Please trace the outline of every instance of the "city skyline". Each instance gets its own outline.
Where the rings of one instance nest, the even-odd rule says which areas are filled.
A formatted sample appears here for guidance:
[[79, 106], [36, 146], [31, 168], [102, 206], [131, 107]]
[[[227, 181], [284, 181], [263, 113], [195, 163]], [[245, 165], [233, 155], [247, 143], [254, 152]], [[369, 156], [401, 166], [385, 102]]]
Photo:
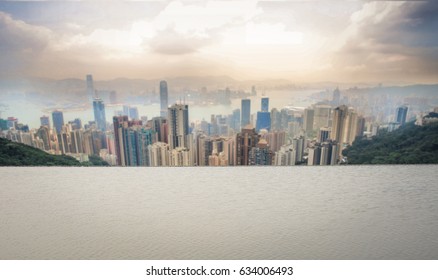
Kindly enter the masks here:
[[[19, 122], [17, 117], [9, 117], [4, 120], [0, 118], [0, 137], [38, 148], [50, 154], [69, 155], [82, 162], [88, 162], [90, 156], [99, 157], [110, 165], [123, 166], [210, 166], [269, 165], [283, 166], [298, 165], [333, 165], [344, 164], [347, 160], [342, 151], [352, 146], [354, 141], [360, 139], [371, 139], [383, 131], [391, 132], [415, 119], [415, 124], [421, 126], [426, 122], [435, 121], [433, 114], [431, 119], [422, 118], [432, 109], [437, 112], [438, 108], [421, 98], [394, 96], [391, 102], [387, 95], [360, 94], [360, 89], [342, 91], [337, 87], [331, 92], [314, 93], [315, 101], [305, 107], [287, 106], [274, 107], [270, 110], [271, 98], [264, 92], [258, 95], [256, 86], [251, 86], [249, 92], [232, 91], [228, 88], [219, 90], [212, 95], [219, 104], [228, 104], [229, 111], [225, 114], [211, 113], [209, 121], [194, 120], [189, 117], [190, 105], [181, 99], [168, 106], [168, 84], [166, 80], [159, 81], [158, 111], [154, 112], [149, 111], [147, 115], [139, 114], [138, 107], [127, 103], [115, 104], [123, 108], [107, 116], [101, 90], [94, 89], [92, 74], [87, 74], [84, 84], [84, 99], [92, 97], [91, 110], [94, 114], [94, 120], [82, 120], [76, 117], [66, 123], [63, 112], [57, 109], [52, 112], [53, 130], [48, 115], [39, 116], [41, 125], [38, 129]], [[110, 106], [114, 106], [113, 102], [118, 99], [114, 91], [108, 91], [106, 97]], [[208, 93], [203, 89], [202, 94], [189, 102], [193, 104], [203, 100]], [[231, 99], [240, 101], [240, 109], [233, 109]], [[251, 113], [251, 100], [258, 104], [256, 112]], [[106, 121], [108, 116], [112, 116], [112, 124]]]
[[438, 71], [436, 61], [438, 54], [438, 42], [434, 35], [437, 25], [436, 17], [438, 4], [432, 1], [332, 1], [328, 2], [308, 1], [175, 1], [113, 2], [109, 5], [91, 1], [77, 2], [35, 2], [8, 1], [0, 3], [0, 18], [2, 42], [0, 55], [3, 62], [0, 72], [0, 77], [5, 80], [27, 77], [35, 77], [59, 79], [70, 78], [81, 78], [90, 71], [103, 79], [111, 79], [119, 77], [160, 79], [164, 77], [191, 76], [229, 76], [239, 80], [256, 79], [286, 79], [295, 82], [337, 81], [377, 83], [437, 83]]

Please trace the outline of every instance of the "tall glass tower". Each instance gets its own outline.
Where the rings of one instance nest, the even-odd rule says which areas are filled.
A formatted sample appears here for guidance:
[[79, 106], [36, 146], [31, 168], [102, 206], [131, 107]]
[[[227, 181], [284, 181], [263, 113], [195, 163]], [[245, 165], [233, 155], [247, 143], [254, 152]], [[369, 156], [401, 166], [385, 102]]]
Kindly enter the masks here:
[[95, 96], [94, 86], [93, 82], [93, 78], [91, 74], [87, 74], [89, 75], [86, 75], [86, 82], [87, 92], [87, 96], [90, 102], [92, 102]]
[[106, 129], [106, 123], [105, 108], [103, 100], [99, 98], [95, 98], [93, 101], [94, 115], [95, 121], [98, 129], [105, 131]]
[[167, 117], [168, 107], [168, 91], [167, 82], [163, 80], [163, 81], [160, 82], [160, 113], [161, 117]]
[[261, 100], [261, 111], [264, 112], [269, 112], [269, 97], [262, 97]]
[[241, 115], [242, 113], [241, 120], [241, 126], [242, 130], [246, 125], [250, 124], [251, 106], [251, 100], [249, 99], [242, 99], [241, 102]]
[[407, 115], [408, 107], [404, 106], [401, 106], [396, 109], [396, 122], [401, 123], [399, 124], [404, 125], [406, 121]]
[[52, 112], [52, 119], [54, 127], [55, 128], [57, 133], [60, 133], [64, 124], [63, 112], [57, 110]]

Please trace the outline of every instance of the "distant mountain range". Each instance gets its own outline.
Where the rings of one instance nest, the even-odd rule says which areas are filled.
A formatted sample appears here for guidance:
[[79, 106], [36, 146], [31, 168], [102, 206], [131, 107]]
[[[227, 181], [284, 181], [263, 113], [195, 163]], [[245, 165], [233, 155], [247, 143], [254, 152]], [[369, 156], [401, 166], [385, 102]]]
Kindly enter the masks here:
[[[209, 90], [223, 89], [229, 87], [234, 90], [239, 89], [249, 91], [254, 84], [259, 92], [262, 88], [267, 91], [274, 90], [297, 90], [306, 89], [323, 90], [325, 89], [332, 90], [338, 86], [342, 91], [354, 91], [375, 94], [394, 94], [424, 96], [438, 95], [438, 84], [425, 85], [421, 84], [415, 85], [393, 86], [389, 86], [369, 84], [341, 83], [328, 81], [315, 83], [294, 83], [288, 80], [282, 79], [256, 80], [246, 80], [242, 81], [234, 79], [228, 76], [206, 76], [198, 77], [188, 76], [186, 77], [176, 77], [162, 78], [168, 82], [169, 89], [174, 92], [181, 92], [187, 89], [200, 89], [205, 86]], [[56, 97], [73, 100], [76, 96], [86, 96], [86, 83], [84, 79], [71, 78], [59, 80], [42, 78], [36, 78], [9, 80], [0, 79], [0, 96], [6, 94], [21, 94]], [[95, 89], [100, 90], [114, 90], [122, 96], [131, 95], [158, 93], [160, 79], [137, 79], [119, 78], [108, 80], [100, 80], [94, 75], [94, 80]]]

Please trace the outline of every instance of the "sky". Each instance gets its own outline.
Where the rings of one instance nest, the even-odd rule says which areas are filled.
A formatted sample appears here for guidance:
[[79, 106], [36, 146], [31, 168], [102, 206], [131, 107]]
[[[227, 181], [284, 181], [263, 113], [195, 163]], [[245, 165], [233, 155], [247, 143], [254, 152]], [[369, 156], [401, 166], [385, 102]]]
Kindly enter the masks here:
[[329, 81], [379, 83], [383, 82], [402, 83], [438, 83], [438, 1], [304, 1], [179, 1], [0, 1], [0, 79], [35, 77], [60, 79], [69, 78], [84, 78], [89, 72], [98, 80], [119, 78], [159, 79], [165, 77], [192, 76], [227, 76], [242, 80], [285, 79], [295, 82], [308, 82]]

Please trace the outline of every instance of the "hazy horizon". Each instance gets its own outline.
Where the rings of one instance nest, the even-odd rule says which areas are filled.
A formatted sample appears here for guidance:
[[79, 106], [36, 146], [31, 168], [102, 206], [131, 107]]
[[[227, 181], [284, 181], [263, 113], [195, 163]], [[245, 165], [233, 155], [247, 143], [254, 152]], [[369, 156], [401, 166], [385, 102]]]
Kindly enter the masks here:
[[92, 73], [96, 80], [109, 80], [119, 78], [152, 80], [175, 77], [226, 76], [239, 81], [254, 80], [287, 80], [294, 83], [339, 82], [353, 83], [430, 84], [438, 83], [438, 41], [434, 33], [438, 28], [438, 3], [430, 1], [250, 1], [138, 1], [131, 2], [113, 1], [105, 4], [99, 1], [29, 1], [0, 1], [0, 56], [3, 63], [0, 67], [0, 80], [37, 77], [53, 79], [84, 78], [86, 74]]

